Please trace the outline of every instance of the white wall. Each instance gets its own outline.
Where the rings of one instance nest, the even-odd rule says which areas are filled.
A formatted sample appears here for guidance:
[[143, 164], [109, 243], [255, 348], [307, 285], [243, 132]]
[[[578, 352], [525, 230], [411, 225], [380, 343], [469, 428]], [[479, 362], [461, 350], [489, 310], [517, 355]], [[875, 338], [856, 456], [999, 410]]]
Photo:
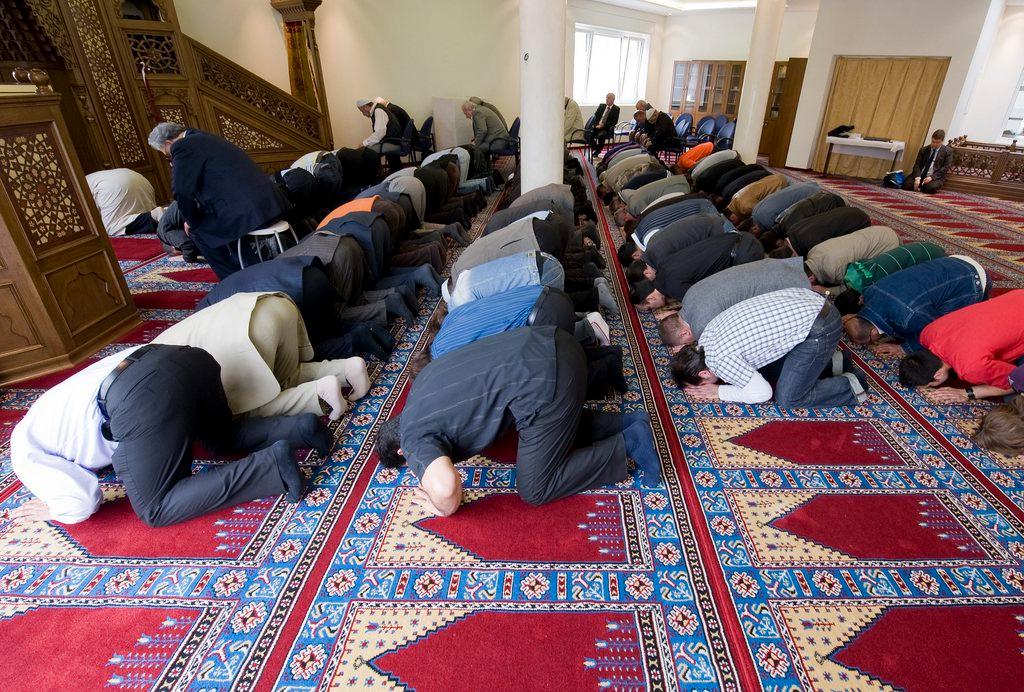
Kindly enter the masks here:
[[[961, 94], [989, 6], [986, 0], [857, 0], [821, 0], [787, 163], [790, 167], [805, 168], [809, 166], [817, 140], [830, 85], [835, 55], [876, 56], [926, 56], [951, 58], [946, 77], [929, 130], [948, 127]], [[922, 143], [908, 143], [908, 147], [917, 147]]]
[[1014, 94], [1024, 68], [1024, 6], [1007, 6], [1003, 15], [992, 52], [980, 75], [960, 131], [949, 132], [950, 138], [966, 134], [973, 141], [993, 142], [1002, 141], [1001, 136]]
[[[667, 108], [670, 100], [674, 61], [699, 60], [746, 60], [752, 35], [754, 14], [753, 8], [729, 10], [686, 12], [666, 17], [662, 49], [660, 73], [661, 77], [652, 98], [655, 105]], [[815, 23], [816, 10], [786, 10], [777, 55], [778, 60], [786, 60], [791, 57], [808, 57]]]
[[268, 0], [175, 0], [174, 4], [179, 23], [183, 32], [283, 90], [290, 91], [287, 57], [280, 14], [272, 8]]
[[[571, 96], [573, 92], [574, 80], [575, 23], [579, 23], [637, 33], [650, 35], [648, 67], [646, 79], [646, 89], [642, 90], [648, 99], [653, 100], [652, 94], [660, 81], [661, 56], [663, 41], [664, 16], [639, 11], [590, 0], [569, 0], [567, 4], [565, 85], [566, 95]], [[620, 118], [624, 120], [632, 115], [632, 103], [619, 103], [621, 111]], [[580, 104], [584, 119], [589, 118], [595, 110], [598, 104]]]
[[355, 107], [355, 99], [383, 96], [404, 107], [419, 125], [431, 113], [433, 97], [480, 97], [496, 105], [509, 122], [519, 114], [518, 15], [516, 0], [345, 0], [325, 2], [316, 12], [316, 29], [336, 146], [356, 146], [369, 132], [369, 122]]

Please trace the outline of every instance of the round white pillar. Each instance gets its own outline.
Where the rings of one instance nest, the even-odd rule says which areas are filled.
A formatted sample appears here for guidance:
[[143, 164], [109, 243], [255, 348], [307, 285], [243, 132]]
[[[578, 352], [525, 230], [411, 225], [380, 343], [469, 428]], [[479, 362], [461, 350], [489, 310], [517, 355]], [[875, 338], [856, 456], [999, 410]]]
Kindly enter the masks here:
[[521, 188], [523, 192], [552, 183], [561, 183], [563, 172], [563, 131], [565, 84], [565, 40], [566, 11], [565, 0], [519, 0], [520, 35], [521, 147]]
[[771, 84], [785, 10], [785, 0], [758, 0], [755, 12], [751, 41], [745, 69], [741, 95], [737, 116], [737, 125], [734, 141], [734, 148], [747, 163], [756, 161]]

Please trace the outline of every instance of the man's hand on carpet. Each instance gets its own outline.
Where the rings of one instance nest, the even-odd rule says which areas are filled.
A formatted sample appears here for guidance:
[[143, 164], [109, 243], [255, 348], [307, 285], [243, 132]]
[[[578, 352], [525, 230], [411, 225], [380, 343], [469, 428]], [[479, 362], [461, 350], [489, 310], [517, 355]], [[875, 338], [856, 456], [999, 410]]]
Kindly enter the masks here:
[[12, 511], [10, 516], [13, 523], [18, 524], [41, 522], [45, 522], [52, 519], [51, 513], [49, 507], [40, 499], [34, 498]]
[[416, 487], [414, 491], [412, 503], [425, 510], [433, 516], [445, 516], [445, 514], [434, 505], [426, 491], [421, 487]]
[[902, 346], [894, 343], [884, 343], [871, 346], [872, 353], [877, 356], [883, 358], [889, 358], [902, 357], [904, 353]]
[[700, 400], [709, 401], [719, 401], [719, 384], [703, 384], [699, 385], [686, 387], [685, 392], [690, 396]]
[[968, 397], [966, 391], [962, 389], [947, 387], [943, 387], [937, 389], [925, 391], [925, 397], [934, 403], [941, 403], [950, 404], [968, 402]]

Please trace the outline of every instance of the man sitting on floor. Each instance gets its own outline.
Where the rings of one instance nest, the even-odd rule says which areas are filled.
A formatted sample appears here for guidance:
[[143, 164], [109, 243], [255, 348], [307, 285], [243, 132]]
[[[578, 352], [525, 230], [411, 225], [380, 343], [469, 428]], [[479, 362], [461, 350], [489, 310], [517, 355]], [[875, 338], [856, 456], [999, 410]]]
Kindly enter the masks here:
[[401, 415], [382, 425], [375, 446], [384, 467], [397, 467], [406, 462], [420, 481], [414, 502], [433, 516], [451, 516], [463, 501], [462, 481], [454, 462], [476, 455], [501, 439], [514, 424], [518, 432], [516, 486], [522, 499], [531, 504], [542, 504], [589, 489], [623, 481], [628, 477], [626, 454], [635, 460], [646, 485], [656, 485], [660, 478], [660, 459], [654, 448], [649, 421], [645, 413], [613, 414], [585, 409], [586, 359], [578, 342], [566, 332], [551, 326], [522, 328], [488, 337], [430, 363], [416, 378]]
[[[147, 345], [120, 351], [93, 364], [43, 393], [11, 433], [11, 464], [16, 475], [37, 498], [22, 505], [14, 514], [14, 521], [56, 521], [67, 524], [84, 521], [98, 510], [104, 498], [97, 473], [112, 465], [137, 516], [149, 526], [164, 526], [255, 499], [287, 493], [289, 501], [297, 502], [303, 495], [304, 478], [292, 454], [295, 447], [307, 445], [324, 457], [333, 447], [333, 437], [315, 414], [269, 418], [234, 418], [225, 395], [217, 361], [202, 349], [181, 346]], [[193, 444], [199, 440], [215, 455], [258, 449], [245, 458], [192, 474]]]
[[717, 316], [742, 301], [771, 292], [788, 288], [810, 288], [800, 257], [785, 259], [764, 259], [731, 267], [699, 281], [683, 297], [680, 310], [661, 319], [659, 323], [659, 332], [663, 342], [670, 354], [676, 354], [681, 348], [699, 340], [708, 324]]
[[[853, 373], [842, 373], [842, 358], [835, 358], [842, 330], [839, 314], [824, 296], [808, 289], [791, 288], [772, 292], [743, 301], [726, 310], [708, 324], [697, 344], [684, 347], [673, 358], [671, 369], [675, 381], [689, 393], [701, 399], [742, 402], [750, 404], [768, 401], [773, 395], [773, 388], [759, 370], [781, 360], [774, 392], [778, 406], [809, 408], [856, 405], [865, 399], [864, 383]], [[819, 375], [832, 362], [831, 375], [819, 379]]]
[[156, 209], [154, 186], [141, 174], [127, 167], [93, 172], [86, 176], [86, 181], [99, 211], [108, 236], [112, 237], [154, 232], [157, 221], [152, 212]]
[[912, 174], [905, 178], [902, 189], [910, 191], [919, 191], [930, 194], [938, 192], [945, 183], [949, 168], [952, 162], [952, 151], [949, 147], [944, 145], [945, 131], [940, 129], [933, 132], [930, 144], [921, 148], [916, 158]]
[[884, 335], [904, 341], [903, 347], [897, 344], [880, 344], [872, 348], [877, 355], [899, 356], [922, 348], [917, 340], [922, 330], [939, 317], [984, 300], [989, 290], [988, 276], [984, 269], [971, 258], [956, 255], [937, 259], [905, 269], [869, 286], [861, 297], [862, 307], [859, 314], [844, 316], [844, 329], [853, 342], [860, 345], [877, 344]]
[[641, 311], [654, 310], [665, 306], [670, 299], [679, 300], [683, 298], [691, 286], [710, 275], [732, 266], [763, 259], [764, 255], [762, 246], [751, 234], [742, 232], [731, 232], [713, 235], [662, 260], [661, 266], [650, 279], [646, 273], [644, 279], [634, 284], [630, 294], [630, 300]]
[[[938, 388], [929, 398], [940, 403], [958, 403], [979, 398], [1003, 396], [1012, 392], [1007, 378], [1024, 355], [1024, 309], [1024, 289], [1016, 289], [994, 298], [967, 306], [938, 318], [922, 330], [918, 340], [923, 349], [907, 356], [900, 363], [900, 381], [906, 387], [921, 387]], [[953, 374], [971, 385], [965, 389], [942, 386]]]

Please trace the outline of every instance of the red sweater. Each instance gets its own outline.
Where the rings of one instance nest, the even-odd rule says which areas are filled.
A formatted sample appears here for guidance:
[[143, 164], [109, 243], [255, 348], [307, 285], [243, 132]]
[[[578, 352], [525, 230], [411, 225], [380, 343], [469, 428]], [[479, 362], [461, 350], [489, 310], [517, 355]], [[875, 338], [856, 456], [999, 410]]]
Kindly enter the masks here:
[[960, 378], [973, 384], [986, 384], [1009, 390], [1008, 377], [1015, 367], [1014, 362], [1024, 355], [1024, 289], [1016, 289], [995, 298], [962, 308], [933, 321], [921, 333], [919, 342], [952, 368]]

